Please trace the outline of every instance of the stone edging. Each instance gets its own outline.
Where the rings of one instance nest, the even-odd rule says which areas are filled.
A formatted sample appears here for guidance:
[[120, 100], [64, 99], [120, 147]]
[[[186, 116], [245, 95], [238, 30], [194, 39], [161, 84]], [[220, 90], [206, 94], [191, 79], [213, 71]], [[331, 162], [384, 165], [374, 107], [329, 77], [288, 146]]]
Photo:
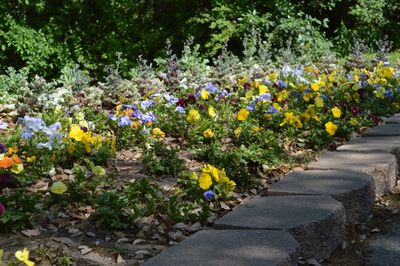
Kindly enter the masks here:
[[365, 221], [372, 211], [375, 197], [390, 192], [396, 184], [400, 159], [400, 114], [387, 118], [384, 124], [371, 129], [360, 137], [354, 139], [332, 152], [325, 153], [315, 162], [311, 163], [306, 171], [295, 171], [282, 178], [278, 183], [272, 185], [267, 194], [256, 197], [239, 206], [231, 212], [217, 220], [212, 227], [194, 234], [180, 243], [145, 262], [144, 265], [149, 266], [161, 265], [165, 266], [228, 265], [297, 265], [297, 256], [319, 259], [327, 258], [343, 241], [345, 225]]

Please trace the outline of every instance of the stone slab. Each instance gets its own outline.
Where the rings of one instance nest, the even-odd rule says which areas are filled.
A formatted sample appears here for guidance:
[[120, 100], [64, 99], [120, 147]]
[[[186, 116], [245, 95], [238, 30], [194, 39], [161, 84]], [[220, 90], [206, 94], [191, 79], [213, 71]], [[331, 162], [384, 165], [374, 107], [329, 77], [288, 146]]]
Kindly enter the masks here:
[[301, 245], [302, 254], [306, 257], [314, 257], [318, 259], [325, 258], [342, 242], [343, 238], [345, 222], [345, 211], [343, 205], [331, 197], [317, 195], [319, 196], [287, 196], [265, 197], [256, 197], [232, 211], [215, 222], [214, 227], [222, 229], [253, 229], [288, 230]]
[[366, 137], [385, 136], [400, 136], [400, 124], [383, 124], [372, 128], [368, 131], [362, 134], [362, 137]]
[[207, 265], [230, 266], [235, 265], [239, 266], [284, 265], [297, 265], [297, 259], [299, 255], [299, 245], [288, 232], [280, 231], [240, 230], [203, 230], [191, 236], [185, 240], [161, 253], [161, 254], [147, 261], [142, 265], [149, 266], [194, 266]]
[[387, 118], [382, 118], [383, 121], [387, 124], [399, 124], [400, 122], [400, 114], [396, 114], [392, 116]]
[[308, 195], [327, 195], [331, 196], [343, 204], [346, 211], [346, 223], [349, 224], [359, 223], [366, 220], [373, 208], [375, 199], [375, 189], [373, 180], [368, 174], [349, 170], [311, 170], [309, 171], [295, 171], [281, 178], [281, 180], [270, 187], [267, 193], [268, 196], [297, 194]]
[[396, 183], [397, 177], [397, 160], [394, 155], [386, 152], [376, 151], [371, 152], [365, 152], [361, 153], [357, 152], [327, 152], [321, 155], [316, 162], [313, 162], [308, 165], [308, 169], [333, 170], [346, 170], [361, 171], [367, 173], [373, 178], [375, 186], [375, 191], [378, 196], [386, 193], [391, 192]]
[[338, 147], [336, 151], [347, 151], [360, 152], [383, 151], [393, 153], [397, 150], [400, 150], [400, 137], [390, 136], [382, 137], [381, 135], [376, 137], [360, 138], [356, 138], [351, 140], [345, 144]]

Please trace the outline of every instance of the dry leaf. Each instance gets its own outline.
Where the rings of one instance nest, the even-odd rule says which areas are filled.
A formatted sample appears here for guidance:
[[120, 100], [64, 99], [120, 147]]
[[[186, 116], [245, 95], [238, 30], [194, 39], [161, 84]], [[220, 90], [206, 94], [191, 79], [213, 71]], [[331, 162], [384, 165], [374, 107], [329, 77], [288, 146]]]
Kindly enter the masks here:
[[89, 253], [93, 250], [92, 249], [85, 245], [80, 245], [78, 248], [80, 251], [82, 255], [84, 255]]
[[28, 237], [35, 236], [36, 236], [40, 235], [40, 231], [38, 230], [32, 229], [34, 230], [29, 229], [27, 230], [22, 230], [21, 233]]

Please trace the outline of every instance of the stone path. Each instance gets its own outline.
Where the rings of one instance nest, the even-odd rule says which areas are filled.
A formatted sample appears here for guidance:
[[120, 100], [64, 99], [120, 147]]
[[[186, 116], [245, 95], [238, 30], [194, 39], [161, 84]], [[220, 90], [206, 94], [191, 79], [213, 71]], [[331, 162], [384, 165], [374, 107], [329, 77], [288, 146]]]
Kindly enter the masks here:
[[[373, 128], [361, 137], [352, 140], [334, 152], [328, 152], [320, 156], [317, 162], [310, 163], [308, 171], [295, 171], [284, 177], [270, 188], [267, 194], [251, 199], [215, 222], [212, 228], [197, 233], [143, 264], [148, 266], [157, 265], [192, 265], [297, 265], [298, 256], [317, 260], [327, 258], [344, 240], [345, 226], [365, 221], [372, 211], [375, 197], [391, 192], [396, 183], [398, 175], [398, 162], [400, 158], [400, 114], [385, 120], [385, 124]], [[388, 235], [379, 236], [371, 244], [372, 254], [371, 261], [377, 265], [400, 265], [400, 237], [398, 221]]]

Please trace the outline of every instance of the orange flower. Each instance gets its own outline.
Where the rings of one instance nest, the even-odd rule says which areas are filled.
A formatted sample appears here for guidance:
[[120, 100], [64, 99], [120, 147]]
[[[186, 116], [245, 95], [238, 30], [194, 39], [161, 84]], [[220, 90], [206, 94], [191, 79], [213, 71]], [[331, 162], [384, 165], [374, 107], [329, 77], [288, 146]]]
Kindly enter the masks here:
[[0, 161], [0, 168], [6, 169], [13, 165], [14, 163], [13, 159], [10, 158], [6, 156], [1, 160]]
[[22, 163], [22, 160], [17, 156], [13, 156], [12, 158], [16, 164], [18, 164]]

